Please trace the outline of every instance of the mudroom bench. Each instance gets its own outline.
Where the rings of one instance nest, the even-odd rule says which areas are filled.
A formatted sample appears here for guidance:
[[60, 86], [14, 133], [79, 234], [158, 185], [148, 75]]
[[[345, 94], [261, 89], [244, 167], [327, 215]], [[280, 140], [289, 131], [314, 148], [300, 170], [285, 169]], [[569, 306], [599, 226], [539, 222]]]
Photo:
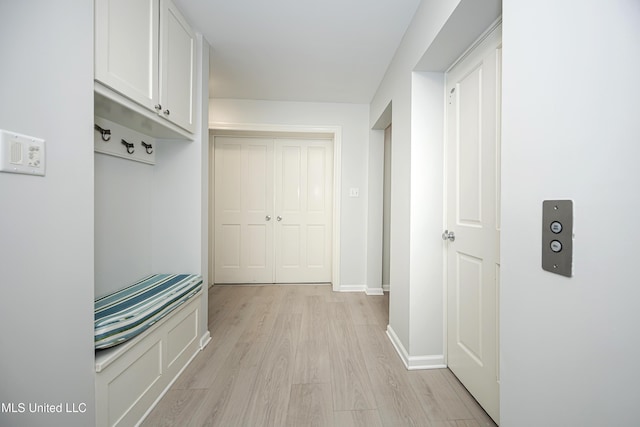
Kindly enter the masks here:
[[177, 274], [157, 274], [146, 277], [127, 287], [95, 301], [95, 331], [96, 413], [98, 426], [128, 426], [140, 423], [201, 348], [198, 332], [199, 319], [201, 315], [202, 279], [201, 275]]

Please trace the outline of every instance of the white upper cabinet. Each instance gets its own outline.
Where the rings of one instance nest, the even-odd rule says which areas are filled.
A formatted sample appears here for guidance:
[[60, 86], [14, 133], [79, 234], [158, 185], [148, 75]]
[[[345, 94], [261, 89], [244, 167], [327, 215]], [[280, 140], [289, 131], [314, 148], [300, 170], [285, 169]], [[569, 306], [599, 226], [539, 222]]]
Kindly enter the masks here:
[[195, 66], [195, 36], [188, 24], [172, 2], [162, 0], [162, 6], [161, 23], [160, 27], [161, 33], [161, 60], [160, 77], [161, 81], [160, 94], [160, 102], [162, 106], [162, 114], [169, 120], [185, 129], [193, 132], [195, 124], [194, 120], [195, 100], [194, 96]]
[[195, 103], [194, 92], [195, 70], [195, 35], [180, 13], [170, 0], [95, 0], [95, 80], [110, 88], [183, 129], [193, 133], [195, 125], [194, 118]]

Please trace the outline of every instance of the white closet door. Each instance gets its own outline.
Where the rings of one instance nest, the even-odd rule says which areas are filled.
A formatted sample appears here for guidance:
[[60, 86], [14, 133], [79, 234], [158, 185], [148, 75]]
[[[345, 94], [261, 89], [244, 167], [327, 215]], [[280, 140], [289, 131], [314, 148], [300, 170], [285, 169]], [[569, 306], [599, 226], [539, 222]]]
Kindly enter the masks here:
[[215, 137], [215, 190], [214, 194], [215, 236], [215, 283], [270, 283], [274, 282], [273, 251], [273, 164], [273, 139], [225, 137]]
[[333, 145], [331, 140], [287, 139], [224, 137], [217, 136], [215, 140], [214, 209], [214, 273], [215, 283], [331, 283], [333, 173]]
[[275, 235], [275, 273], [277, 283], [305, 283], [313, 282], [322, 283], [331, 281], [332, 222], [332, 166], [333, 156], [331, 140], [280, 139], [275, 141], [275, 210], [276, 214]]
[[467, 57], [447, 74], [447, 215], [448, 231], [455, 233], [455, 240], [448, 241], [448, 366], [491, 417], [499, 423], [498, 335], [499, 325], [498, 313], [500, 210], [500, 157], [500, 108], [501, 68], [500, 28], [498, 28]]

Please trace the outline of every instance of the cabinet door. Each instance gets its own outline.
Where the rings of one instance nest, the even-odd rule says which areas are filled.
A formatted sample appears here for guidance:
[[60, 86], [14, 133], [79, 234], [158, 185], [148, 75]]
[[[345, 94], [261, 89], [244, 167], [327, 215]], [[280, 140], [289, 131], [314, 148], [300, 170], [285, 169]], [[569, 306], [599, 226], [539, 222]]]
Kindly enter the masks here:
[[159, 11], [159, 0], [95, 0], [95, 79], [107, 86], [146, 107], [153, 110], [159, 99], [159, 61], [158, 57]]
[[161, 63], [160, 76], [161, 80], [160, 97], [160, 103], [162, 107], [162, 115], [168, 120], [190, 132], [194, 132], [195, 116], [194, 88], [195, 74], [195, 35], [179, 11], [171, 1], [163, 0], [161, 18]]

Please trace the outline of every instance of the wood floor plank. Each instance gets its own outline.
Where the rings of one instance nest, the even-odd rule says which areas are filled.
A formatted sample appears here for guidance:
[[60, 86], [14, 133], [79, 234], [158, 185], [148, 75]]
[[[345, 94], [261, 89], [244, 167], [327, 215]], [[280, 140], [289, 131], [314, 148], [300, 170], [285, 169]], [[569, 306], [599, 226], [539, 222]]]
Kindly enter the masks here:
[[230, 420], [241, 421], [246, 408], [246, 398], [252, 390], [256, 380], [258, 365], [264, 356], [265, 344], [260, 342], [250, 343], [236, 343], [234, 350], [225, 361], [215, 379], [215, 385], [209, 388], [202, 404], [195, 409], [189, 419], [178, 425], [201, 426], [220, 426], [231, 425]]
[[470, 420], [466, 420], [446, 421], [438, 421], [431, 423], [432, 427], [480, 427], [480, 424], [474, 419]]
[[334, 425], [333, 421], [333, 405], [332, 400], [331, 387], [329, 383], [316, 383], [312, 384], [296, 384], [292, 385], [288, 411], [287, 415], [286, 426], [295, 427], [305, 426], [312, 427], [329, 427]]
[[383, 326], [385, 330], [389, 322], [389, 292], [384, 292], [384, 295], [378, 296], [368, 296], [366, 300], [377, 319], [377, 323], [382, 326]]
[[327, 304], [322, 295], [307, 295], [302, 302], [302, 317], [298, 349], [296, 357], [293, 384], [318, 383], [329, 383], [331, 379], [330, 375], [329, 346], [328, 339], [329, 329]]
[[162, 400], [162, 404], [157, 405], [141, 425], [144, 427], [172, 427], [180, 425], [186, 425], [185, 420], [188, 420], [197, 409], [206, 399], [207, 390], [202, 389], [196, 390], [191, 390], [171, 389], [165, 395]]
[[329, 328], [329, 321], [330, 317], [329, 310], [330, 305], [322, 295], [310, 295], [305, 297], [302, 303], [302, 323], [300, 341], [316, 340], [326, 344], [328, 338]]
[[377, 410], [361, 410], [359, 411], [334, 411], [334, 423], [336, 427], [384, 427], [381, 421]]
[[330, 356], [328, 344], [326, 340], [306, 340], [299, 342], [298, 348], [295, 360], [295, 366], [292, 384], [331, 383], [331, 377]]
[[[212, 332], [211, 343], [199, 354], [196, 357], [180, 376], [175, 383], [175, 388], [182, 388], [201, 389], [210, 387], [224, 362], [233, 350], [241, 335], [252, 317], [255, 307], [251, 304], [250, 299], [241, 297], [241, 302], [237, 304], [229, 304], [230, 313], [225, 314], [223, 327], [217, 328]], [[238, 292], [243, 295], [242, 291]]]
[[249, 342], [260, 341], [267, 342], [271, 336], [272, 330], [282, 304], [281, 299], [282, 293], [278, 290], [276, 286], [264, 286], [255, 288], [256, 292], [252, 300], [254, 311], [245, 328], [238, 340], [242, 342]]
[[412, 389], [409, 380], [410, 372], [398, 363], [398, 356], [383, 331], [375, 325], [356, 325], [355, 329], [364, 355], [364, 360], [371, 380], [379, 414], [384, 425], [420, 426], [428, 424], [428, 418], [421, 401]]
[[301, 314], [292, 314], [284, 313], [279, 315], [274, 324], [271, 337], [266, 346], [264, 358], [260, 364], [256, 381], [248, 402], [247, 411], [243, 420], [243, 425], [252, 426], [281, 426], [285, 423], [289, 403], [296, 353], [301, 321]]
[[466, 420], [475, 419], [464, 403], [445, 377], [442, 369], [415, 371], [410, 377], [410, 384], [424, 406], [429, 419], [433, 421], [447, 421]]
[[210, 287], [208, 303], [208, 310], [209, 314], [208, 325], [210, 333], [213, 335], [216, 331], [219, 325], [226, 324], [227, 317], [235, 314], [239, 306], [246, 304], [252, 295], [252, 290], [247, 287], [221, 286]]
[[491, 418], [482, 408], [466, 389], [454, 374], [448, 369], [443, 369], [442, 373], [457, 394], [470, 412], [474, 419], [483, 427], [496, 427], [496, 423]]
[[[363, 293], [350, 293], [347, 296], [348, 305], [354, 325], [361, 325], [365, 324], [372, 325], [376, 325], [380, 324], [380, 318], [376, 315], [369, 299], [382, 298], [384, 297], [372, 296], [368, 296]], [[381, 326], [387, 326], [385, 324]]]
[[350, 410], [377, 409], [369, 376], [363, 361], [363, 355], [358, 343], [353, 324], [349, 321], [339, 321], [331, 320], [331, 329], [329, 346], [331, 369], [331, 380], [335, 410]]

